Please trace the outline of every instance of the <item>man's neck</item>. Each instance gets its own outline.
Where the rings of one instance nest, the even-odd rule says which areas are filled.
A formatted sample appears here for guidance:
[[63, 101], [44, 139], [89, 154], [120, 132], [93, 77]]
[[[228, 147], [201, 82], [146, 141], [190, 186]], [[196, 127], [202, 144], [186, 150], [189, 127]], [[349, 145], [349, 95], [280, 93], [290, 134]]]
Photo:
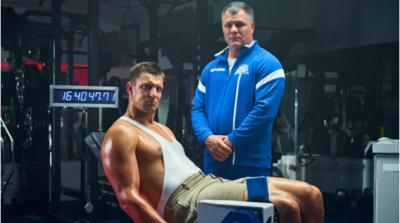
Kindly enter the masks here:
[[151, 126], [155, 121], [154, 122], [155, 113], [151, 114], [145, 113], [137, 109], [132, 109], [131, 111], [128, 109], [124, 116], [128, 117], [140, 123], [145, 126]]
[[228, 54], [227, 59], [234, 59], [238, 58], [239, 54], [244, 47], [246, 47], [246, 45], [250, 45], [252, 44], [254, 40], [251, 40], [249, 43], [242, 47], [237, 49], [235, 49], [231, 47], [229, 47], [229, 51]]
[[242, 49], [237, 50], [235, 49], [231, 49], [230, 47], [228, 54], [227, 59], [236, 59], [238, 56], [241, 50]]

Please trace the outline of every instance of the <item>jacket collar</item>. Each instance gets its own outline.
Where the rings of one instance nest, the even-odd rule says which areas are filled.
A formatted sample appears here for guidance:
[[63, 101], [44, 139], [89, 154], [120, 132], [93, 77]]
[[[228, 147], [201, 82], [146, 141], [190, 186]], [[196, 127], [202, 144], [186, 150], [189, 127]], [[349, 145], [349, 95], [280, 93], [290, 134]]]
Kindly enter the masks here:
[[[239, 54], [239, 57], [237, 58], [241, 57], [242, 54], [252, 50], [253, 49], [258, 45], [258, 41], [257, 40], [253, 40], [253, 43], [249, 45], [245, 45], [244, 47]], [[221, 51], [214, 55], [217, 58], [222, 60], [226, 60], [228, 52], [229, 52], [229, 46], [227, 47]]]

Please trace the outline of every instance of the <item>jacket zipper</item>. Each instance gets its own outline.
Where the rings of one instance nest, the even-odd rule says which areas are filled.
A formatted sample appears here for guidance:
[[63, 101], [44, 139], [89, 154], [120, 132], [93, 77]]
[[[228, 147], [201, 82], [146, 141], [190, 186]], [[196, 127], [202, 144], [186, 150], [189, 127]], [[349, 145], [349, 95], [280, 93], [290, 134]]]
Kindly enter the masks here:
[[[240, 72], [239, 77], [237, 83], [235, 99], [234, 109], [233, 120], [233, 128], [232, 128], [234, 131], [235, 127], [236, 111], [238, 99], [239, 87], [241, 76], [242, 75]], [[232, 165], [235, 165], [235, 155], [236, 149], [234, 145], [233, 150], [233, 156]]]

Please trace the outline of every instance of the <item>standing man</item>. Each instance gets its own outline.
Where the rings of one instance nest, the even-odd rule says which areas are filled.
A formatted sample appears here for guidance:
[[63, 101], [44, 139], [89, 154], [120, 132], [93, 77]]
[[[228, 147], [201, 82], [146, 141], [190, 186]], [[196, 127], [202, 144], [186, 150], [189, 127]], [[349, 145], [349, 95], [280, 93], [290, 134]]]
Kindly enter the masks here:
[[253, 9], [243, 2], [231, 2], [222, 10], [222, 26], [224, 37], [228, 47], [215, 55], [216, 59], [207, 65], [203, 71], [193, 100], [192, 115], [192, 125], [199, 142], [206, 148], [204, 152], [204, 173], [231, 179], [250, 176], [269, 176], [271, 164], [271, 137], [273, 121], [277, 113], [284, 90], [284, 72], [280, 63], [273, 55], [259, 46], [257, 40], [252, 39], [255, 27]]

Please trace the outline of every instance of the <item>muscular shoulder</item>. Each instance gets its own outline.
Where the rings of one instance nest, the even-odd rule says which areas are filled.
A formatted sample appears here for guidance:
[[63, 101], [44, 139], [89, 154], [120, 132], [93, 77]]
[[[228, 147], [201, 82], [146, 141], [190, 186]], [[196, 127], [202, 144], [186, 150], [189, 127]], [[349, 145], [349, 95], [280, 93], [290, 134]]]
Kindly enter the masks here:
[[166, 126], [159, 123], [158, 123], [160, 126], [161, 127], [166, 131], [173, 137], [175, 138], [175, 137], [172, 131]]
[[124, 150], [128, 149], [135, 148], [138, 141], [138, 134], [136, 129], [130, 124], [122, 120], [117, 120], [110, 128], [107, 132], [103, 142], [102, 148], [106, 147], [110, 149], [117, 150]]

